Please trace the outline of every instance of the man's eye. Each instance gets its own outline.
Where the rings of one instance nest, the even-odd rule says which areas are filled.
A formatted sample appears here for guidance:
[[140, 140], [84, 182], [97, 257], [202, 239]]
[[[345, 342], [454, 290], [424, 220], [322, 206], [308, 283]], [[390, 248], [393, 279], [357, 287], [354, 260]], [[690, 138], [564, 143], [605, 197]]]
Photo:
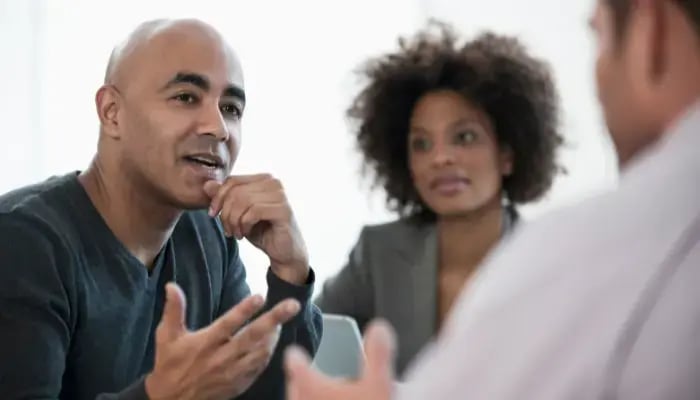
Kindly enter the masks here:
[[181, 93], [175, 96], [174, 95], [174, 99], [180, 102], [188, 104], [192, 104], [196, 102], [197, 98], [193, 95], [188, 93]]
[[220, 108], [223, 114], [227, 115], [232, 116], [235, 118], [239, 118], [243, 115], [240, 109], [237, 105], [233, 104], [222, 104]]

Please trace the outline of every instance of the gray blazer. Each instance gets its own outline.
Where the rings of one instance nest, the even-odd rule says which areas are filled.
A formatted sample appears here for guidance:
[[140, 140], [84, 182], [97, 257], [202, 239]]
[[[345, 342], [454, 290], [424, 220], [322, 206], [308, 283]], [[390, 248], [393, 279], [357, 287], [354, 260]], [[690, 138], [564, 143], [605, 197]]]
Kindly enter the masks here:
[[[325, 282], [315, 302], [323, 312], [347, 315], [355, 319], [362, 331], [369, 321], [376, 317], [381, 317], [391, 323], [397, 333], [398, 342], [396, 367], [398, 376], [402, 375], [406, 367], [415, 356], [433, 337], [437, 330], [437, 274], [438, 262], [436, 230], [434, 225], [417, 225], [405, 220], [399, 220], [394, 222], [364, 227], [355, 246], [350, 253], [348, 262], [337, 275]], [[504, 232], [509, 232], [518, 215], [512, 209], [504, 220]]]

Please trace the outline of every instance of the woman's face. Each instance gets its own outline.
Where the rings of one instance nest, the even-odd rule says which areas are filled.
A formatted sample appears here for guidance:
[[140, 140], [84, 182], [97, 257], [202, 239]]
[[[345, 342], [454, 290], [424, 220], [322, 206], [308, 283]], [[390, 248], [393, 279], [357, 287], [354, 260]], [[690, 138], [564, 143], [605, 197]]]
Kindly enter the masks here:
[[442, 90], [427, 93], [417, 101], [410, 119], [408, 141], [409, 165], [415, 187], [423, 202], [440, 217], [464, 215], [480, 209], [496, 201], [500, 202], [503, 177], [512, 173], [512, 153], [507, 149], [501, 149], [489, 117], [479, 108], [472, 104], [459, 93], [449, 90]]

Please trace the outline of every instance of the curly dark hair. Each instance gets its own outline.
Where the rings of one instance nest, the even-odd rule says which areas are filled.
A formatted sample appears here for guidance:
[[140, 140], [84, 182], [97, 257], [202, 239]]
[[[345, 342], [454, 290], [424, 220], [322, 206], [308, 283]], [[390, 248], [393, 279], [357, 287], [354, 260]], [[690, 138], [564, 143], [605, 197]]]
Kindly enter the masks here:
[[347, 111], [363, 160], [363, 172], [373, 171], [373, 185], [385, 188], [388, 208], [403, 217], [417, 217], [421, 220], [434, 220], [436, 216], [421, 200], [414, 186], [408, 164], [408, 139], [410, 117], [417, 101], [428, 92], [439, 90], [454, 90], [479, 107], [489, 116], [494, 126], [499, 145], [512, 150], [514, 162], [513, 174], [504, 178], [503, 187], [507, 198], [512, 205], [525, 203], [538, 199], [549, 189], [559, 168], [556, 159], [556, 150], [563, 142], [559, 132], [559, 100], [548, 65], [528, 55], [524, 47], [517, 39], [487, 32], [480, 35], [474, 40], [460, 45], [457, 36], [449, 25], [433, 20], [412, 38], [400, 38], [398, 51], [368, 61], [359, 71], [360, 76], [368, 81]]

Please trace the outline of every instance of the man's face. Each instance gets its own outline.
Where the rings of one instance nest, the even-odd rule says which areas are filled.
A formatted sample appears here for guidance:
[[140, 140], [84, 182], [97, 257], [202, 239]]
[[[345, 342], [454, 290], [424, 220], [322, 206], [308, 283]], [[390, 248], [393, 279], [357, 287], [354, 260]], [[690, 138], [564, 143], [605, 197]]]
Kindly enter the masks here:
[[596, 79], [598, 94], [606, 122], [621, 163], [625, 163], [636, 154], [659, 134], [658, 127], [654, 122], [655, 109], [654, 104], [657, 100], [649, 90], [648, 71], [648, 59], [645, 55], [645, 51], [649, 46], [647, 32], [644, 25], [635, 20], [635, 16], [631, 14], [623, 33], [617, 32], [613, 10], [608, 4], [608, 0], [599, 0], [591, 20], [591, 25], [596, 35], [598, 51], [596, 63]]
[[143, 61], [129, 72], [127, 88], [119, 88], [121, 100], [118, 122], [122, 168], [138, 189], [144, 188], [163, 201], [179, 208], [187, 209], [208, 207], [209, 200], [203, 190], [204, 183], [210, 180], [223, 180], [230, 172], [239, 150], [241, 139], [241, 119], [244, 108], [243, 79], [240, 64], [224, 44], [209, 35], [196, 33], [166, 34], [153, 38], [147, 46]]

